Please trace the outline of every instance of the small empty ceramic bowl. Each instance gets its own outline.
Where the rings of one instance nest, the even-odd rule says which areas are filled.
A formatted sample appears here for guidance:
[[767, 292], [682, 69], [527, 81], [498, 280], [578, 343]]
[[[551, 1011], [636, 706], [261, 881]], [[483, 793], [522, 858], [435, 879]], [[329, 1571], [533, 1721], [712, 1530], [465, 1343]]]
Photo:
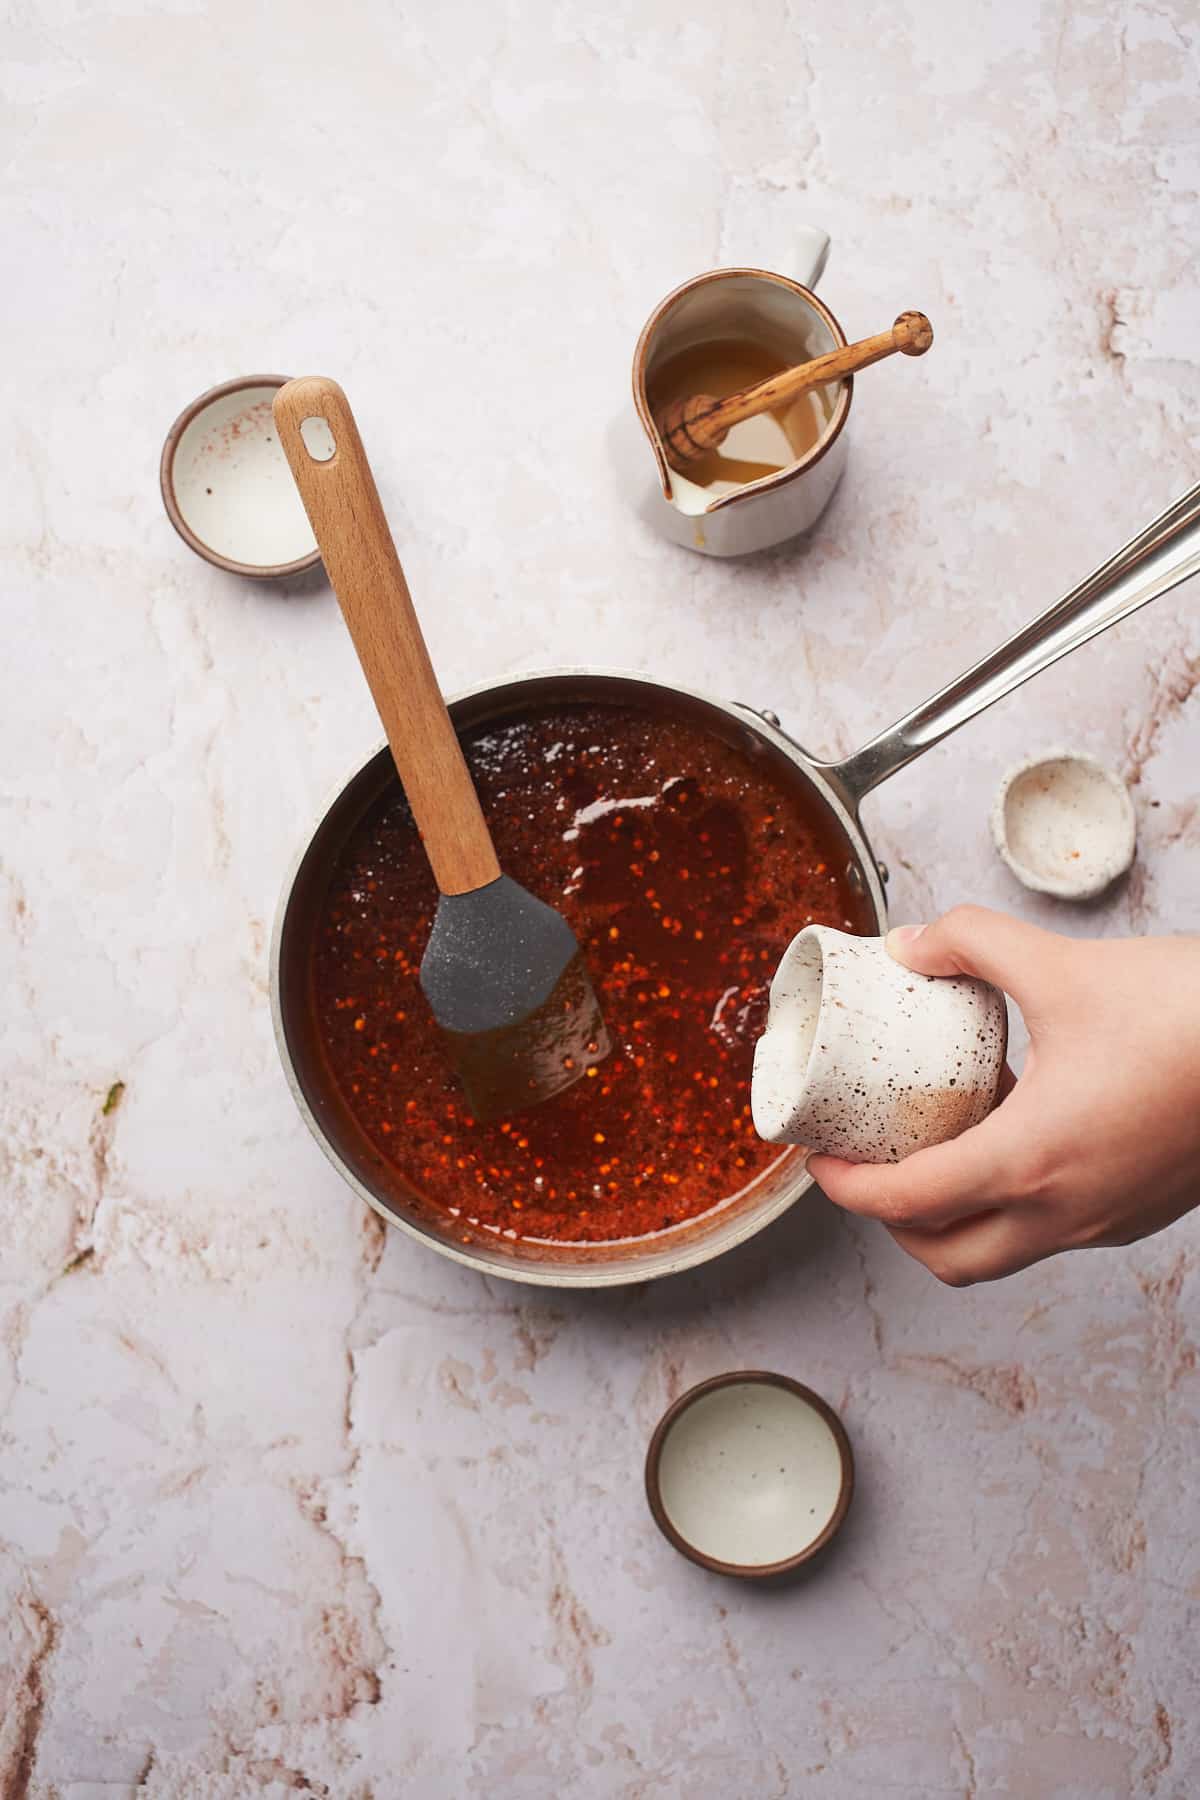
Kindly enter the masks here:
[[293, 576], [317, 565], [321, 556], [276, 432], [271, 407], [276, 392], [289, 378], [281, 375], [254, 375], [227, 382], [204, 393], [181, 413], [166, 438], [160, 465], [161, 490], [168, 516], [180, 536], [197, 554], [226, 571], [265, 580]]
[[1006, 774], [991, 810], [991, 828], [998, 851], [1012, 872], [1027, 888], [1064, 899], [1087, 899], [1099, 895], [1132, 864], [1136, 843], [1136, 818], [1128, 789], [1120, 777], [1086, 753], [1055, 749], [1021, 763]]
[[826, 926], [808, 926], [791, 941], [772, 980], [766, 1029], [755, 1047], [751, 1100], [754, 1128], [765, 1141], [797, 1145], [857, 1162], [889, 1163], [955, 1136], [984, 1119], [996, 1101], [1007, 1048], [1007, 1010], [1002, 993], [971, 976], [932, 978], [911, 972], [889, 955], [883, 939], [854, 936]]
[[748, 1578], [780, 1576], [808, 1561], [829, 1542], [846, 1517], [855, 1482], [851, 1447], [841, 1420], [817, 1393], [781, 1374], [742, 1370], [721, 1375], [693, 1387], [672, 1405], [658, 1424], [648, 1450], [645, 1473], [648, 1503], [659, 1529], [682, 1555], [711, 1571]]

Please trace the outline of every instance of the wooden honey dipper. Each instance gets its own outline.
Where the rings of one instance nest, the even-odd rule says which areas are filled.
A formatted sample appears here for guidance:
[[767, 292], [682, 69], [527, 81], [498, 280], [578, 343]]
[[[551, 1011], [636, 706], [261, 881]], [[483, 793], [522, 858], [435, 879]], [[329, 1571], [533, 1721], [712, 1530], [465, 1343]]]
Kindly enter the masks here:
[[738, 422], [781, 407], [807, 391], [852, 374], [896, 352], [911, 356], [923, 355], [933, 343], [933, 331], [927, 316], [915, 310], [901, 313], [891, 329], [790, 368], [724, 398], [699, 394], [667, 406], [656, 421], [668, 463], [680, 472], [721, 445], [730, 429]]

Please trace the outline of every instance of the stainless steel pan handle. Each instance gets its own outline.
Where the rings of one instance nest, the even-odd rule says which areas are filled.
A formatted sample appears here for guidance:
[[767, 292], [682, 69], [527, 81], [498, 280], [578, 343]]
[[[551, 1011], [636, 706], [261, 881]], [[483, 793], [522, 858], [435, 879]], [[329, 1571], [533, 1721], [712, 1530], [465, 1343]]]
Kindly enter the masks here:
[[1192, 489], [1085, 580], [992, 653], [840, 763], [818, 763], [818, 770], [844, 794], [853, 811], [877, 785], [989, 706], [1069, 652], [1200, 571], [1200, 486]]

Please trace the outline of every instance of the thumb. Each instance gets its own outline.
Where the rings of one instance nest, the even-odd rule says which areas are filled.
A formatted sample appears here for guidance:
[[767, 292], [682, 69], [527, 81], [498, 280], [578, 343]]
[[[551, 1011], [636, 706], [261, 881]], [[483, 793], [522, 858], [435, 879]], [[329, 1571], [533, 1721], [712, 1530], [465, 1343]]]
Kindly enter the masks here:
[[1049, 961], [1061, 955], [1064, 939], [1011, 916], [978, 906], [965, 905], [954, 908], [930, 925], [892, 929], [886, 940], [887, 949], [898, 962], [915, 972], [931, 976], [969, 975], [985, 979], [1013, 996], [1024, 1010], [1023, 999], [1040, 990]]

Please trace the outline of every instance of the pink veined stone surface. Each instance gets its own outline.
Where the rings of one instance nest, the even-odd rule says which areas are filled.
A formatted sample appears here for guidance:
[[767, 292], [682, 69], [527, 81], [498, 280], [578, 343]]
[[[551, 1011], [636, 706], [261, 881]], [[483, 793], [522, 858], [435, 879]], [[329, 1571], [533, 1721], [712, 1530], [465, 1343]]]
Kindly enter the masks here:
[[[446, 686], [573, 660], [635, 667], [770, 708], [816, 752], [847, 751], [999, 641], [1141, 527], [1195, 476], [1200, 406], [1196, 254], [1198, 19], [1187, 5], [916, 5], [447, 4], [433, 9], [52, 4], [11, 19], [2, 71], [10, 472], [5, 499], [0, 1182], [0, 1790], [21, 1800], [218, 1800], [245, 1795], [875, 1800], [880, 1794], [1186, 1800], [1200, 1784], [1194, 1664], [1200, 1594], [1196, 1219], [1130, 1250], [1084, 1253], [970, 1293], [941, 1290], [879, 1231], [812, 1201], [728, 1260], [667, 1285], [601, 1296], [522, 1293], [420, 1253], [361, 1210], [307, 1139], [275, 1062], [265, 990], [268, 925], [288, 860], [321, 800], [378, 737], [349, 643], [321, 581], [265, 591], [190, 557], [161, 514], [156, 456], [179, 406], [211, 383], [262, 366], [334, 373], [352, 396]], [[901, 921], [970, 897], [1077, 934], [1195, 929], [1199, 870], [1200, 599], [1186, 587], [1053, 670], [883, 788], [865, 807]], [[740, 260], [785, 271], [801, 223], [834, 234], [822, 292], [853, 337], [916, 305], [938, 332], [927, 359], [883, 364], [858, 383], [848, 477], [811, 542], [739, 566], [701, 560], [651, 538], [619, 502], [605, 443], [644, 316], [678, 280]], [[764, 1594], [705, 1577], [659, 1539], [640, 1492], [651, 1426], [685, 1384], [734, 1366], [774, 1367], [810, 1383], [842, 1411], [858, 1456], [859, 1496], [831, 1556], [794, 1589]], [[1141, 842], [1130, 880], [1086, 914], [1020, 890], [990, 848], [986, 811], [1001, 771], [1046, 742], [1086, 747], [1131, 781]], [[484, 464], [471, 460], [481, 412], [522, 423]]]

